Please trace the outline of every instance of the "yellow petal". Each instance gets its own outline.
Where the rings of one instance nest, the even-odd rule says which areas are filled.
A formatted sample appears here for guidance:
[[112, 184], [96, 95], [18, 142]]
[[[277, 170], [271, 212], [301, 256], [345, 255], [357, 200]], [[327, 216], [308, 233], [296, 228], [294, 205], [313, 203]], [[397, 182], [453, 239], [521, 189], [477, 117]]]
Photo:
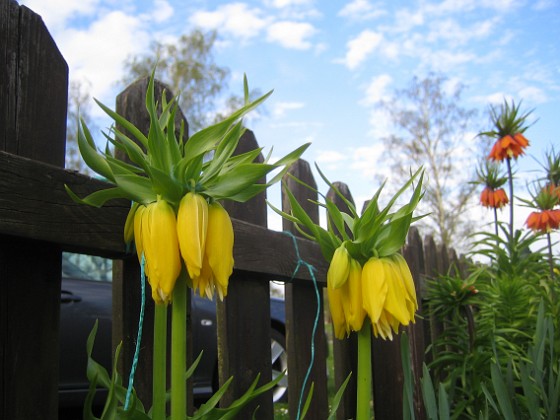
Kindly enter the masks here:
[[[193, 288], [195, 291], [198, 290], [199, 295], [202, 296], [206, 295], [208, 287], [214, 283], [212, 278], [213, 276], [212, 271], [208, 262], [208, 258], [204, 257], [202, 267], [199, 276], [193, 278], [192, 280], [193, 284]], [[210, 294], [209, 299], [212, 300], [214, 294]]]
[[182, 199], [179, 205], [179, 209], [177, 219], [177, 232], [181, 254], [186, 266], [191, 279], [200, 275], [203, 259], [207, 231], [208, 219], [208, 205], [206, 200], [201, 195], [189, 192]]
[[127, 215], [124, 228], [124, 241], [127, 245], [131, 243], [134, 238], [134, 232], [135, 216], [137, 209], [141, 206], [137, 203], [133, 203]]
[[181, 260], [180, 256], [175, 213], [171, 205], [164, 200], [159, 199], [154, 205], [150, 217], [150, 237], [149, 241], [150, 255], [150, 273], [152, 276], [152, 288], [155, 284], [158, 294], [164, 302], [170, 301], [175, 284], [181, 270]]
[[375, 337], [379, 336], [386, 341], [388, 339], [392, 341], [393, 339], [393, 335], [390, 322], [391, 317], [392, 316], [385, 311], [382, 311], [377, 323], [372, 323], [373, 332]]
[[144, 251], [142, 239], [143, 238], [142, 221], [143, 220], [142, 216], [147, 206], [141, 205], [136, 211], [134, 217], [134, 239], [137, 253], [140, 264], [142, 259], [142, 254]]
[[350, 256], [343, 243], [342, 245], [337, 248], [334, 253], [327, 273], [327, 284], [334, 289], [338, 288], [345, 284], [348, 278], [350, 267]]
[[151, 214], [155, 203], [149, 203], [145, 208], [143, 212], [141, 212], [141, 242], [143, 250], [144, 258], [145, 272], [151, 285], [152, 285], [152, 276], [150, 272], [150, 260], [152, 259], [151, 254], [152, 245], [150, 240], [151, 234]]
[[363, 306], [370, 318], [372, 323], [376, 323], [379, 319], [383, 310], [388, 291], [388, 285], [386, 281], [385, 270], [382, 262], [380, 259], [372, 257], [365, 264], [362, 271], [362, 290]]
[[[403, 256], [399, 254], [395, 254], [393, 257], [393, 261], [395, 262], [397, 267], [400, 272], [403, 282], [407, 292], [407, 298], [412, 304], [413, 311], [417, 311], [418, 307], [414, 281], [408, 265], [406, 261]], [[412, 314], [412, 320], [414, 317]]]
[[362, 268], [358, 261], [351, 258], [350, 261], [350, 267], [348, 279], [346, 284], [348, 292], [348, 304], [349, 309], [346, 318], [347, 322], [352, 330], [357, 332], [361, 330], [366, 314], [363, 306], [362, 289]]
[[233, 256], [234, 234], [232, 223], [228, 213], [219, 203], [215, 202], [208, 207], [208, 224], [205, 253], [212, 271], [216, 286], [219, 285], [221, 294], [226, 295], [229, 278], [233, 272], [234, 262]]
[[406, 302], [407, 293], [402, 280], [401, 275], [393, 261], [387, 258], [382, 259], [385, 270], [386, 278], [388, 286], [387, 298], [384, 307], [387, 311], [403, 325], [408, 325], [410, 320]]
[[332, 288], [327, 286], [327, 293], [329, 301], [329, 307], [333, 325], [334, 329], [335, 337], [338, 339], [344, 339], [347, 333], [346, 328], [346, 323], [342, 301], [341, 296], [341, 290]]

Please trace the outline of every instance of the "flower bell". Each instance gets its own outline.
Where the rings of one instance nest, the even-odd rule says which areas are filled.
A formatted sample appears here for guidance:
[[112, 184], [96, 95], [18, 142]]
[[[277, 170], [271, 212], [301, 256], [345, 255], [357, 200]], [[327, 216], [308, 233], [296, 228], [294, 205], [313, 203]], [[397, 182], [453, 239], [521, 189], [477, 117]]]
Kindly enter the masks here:
[[350, 267], [350, 256], [344, 244], [342, 244], [335, 250], [327, 273], [327, 284], [334, 289], [336, 289], [344, 285], [348, 278]]
[[411, 275], [405, 260], [400, 256], [379, 258], [371, 257], [364, 266], [362, 273], [362, 287], [364, 308], [370, 318], [375, 336], [380, 336], [384, 339], [393, 339], [393, 332], [397, 334], [400, 324], [405, 326], [414, 321], [414, 314], [417, 307], [417, 302]]
[[509, 203], [509, 200], [505, 191], [503, 188], [493, 189], [487, 186], [482, 192], [480, 198], [480, 202], [482, 206], [490, 208], [498, 209], [503, 207]]
[[214, 285], [221, 299], [227, 295], [227, 290], [229, 279], [233, 271], [234, 262], [233, 255], [234, 235], [233, 226], [229, 215], [219, 202], [213, 202], [208, 209], [208, 221], [207, 238], [205, 250], [205, 254], [210, 268], [213, 274]]
[[190, 278], [193, 279], [199, 276], [202, 268], [207, 231], [208, 221], [208, 204], [205, 198], [200, 194], [189, 192], [180, 201], [177, 219], [177, 233], [179, 244], [180, 252], [187, 269]]
[[160, 199], [152, 203], [147, 206], [140, 206], [136, 213], [134, 221], [135, 239], [138, 254], [140, 261], [144, 253], [145, 263], [145, 270], [152, 289], [152, 297], [156, 303], [169, 303], [177, 279], [181, 270], [181, 263], [177, 236], [175, 211], [167, 201]]

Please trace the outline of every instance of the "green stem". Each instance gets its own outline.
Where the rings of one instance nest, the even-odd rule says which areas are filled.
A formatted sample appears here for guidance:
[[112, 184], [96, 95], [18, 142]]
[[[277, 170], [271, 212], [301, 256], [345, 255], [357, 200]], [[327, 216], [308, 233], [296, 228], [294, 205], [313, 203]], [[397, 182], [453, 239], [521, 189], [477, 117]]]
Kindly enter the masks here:
[[367, 318], [358, 334], [358, 363], [357, 372], [357, 401], [356, 420], [370, 420], [372, 417], [370, 403], [372, 396], [372, 376], [371, 353], [371, 326], [368, 318]]
[[174, 288], [172, 306], [172, 321], [171, 366], [171, 420], [185, 420], [186, 416], [186, 382], [185, 378], [187, 353], [186, 338], [187, 298], [187, 283], [183, 274], [178, 279]]
[[498, 223], [498, 219], [497, 208], [494, 207], [494, 223], [496, 239], [496, 247], [500, 246], [499, 245], [499, 236]]
[[166, 416], [166, 353], [167, 331], [167, 304], [155, 304], [154, 332], [153, 363], [153, 393], [152, 420], [165, 420]]
[[509, 230], [510, 236], [509, 241], [513, 241], [513, 233], [514, 211], [514, 206], [513, 183], [513, 178], [511, 164], [511, 158], [508, 157], [506, 161], [507, 162], [508, 178], [509, 184], [510, 204], [509, 202], [510, 208], [510, 219]]
[[548, 254], [549, 265], [550, 275], [550, 280], [553, 281], [554, 279], [554, 265], [552, 249], [552, 245], [550, 232], [547, 232], [547, 236]]

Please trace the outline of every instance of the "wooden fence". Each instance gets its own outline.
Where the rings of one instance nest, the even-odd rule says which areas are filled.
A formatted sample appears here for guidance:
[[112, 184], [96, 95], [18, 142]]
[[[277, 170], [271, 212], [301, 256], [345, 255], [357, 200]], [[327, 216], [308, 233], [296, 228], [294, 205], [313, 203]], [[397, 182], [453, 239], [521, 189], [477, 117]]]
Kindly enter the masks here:
[[[60, 296], [61, 252], [65, 250], [115, 258], [113, 278], [113, 343], [123, 341], [121, 371], [126, 375], [132, 359], [140, 298], [138, 284], [139, 269], [136, 257], [126, 253], [122, 238], [122, 229], [130, 203], [118, 200], [100, 209], [78, 205], [70, 200], [64, 188], [67, 183], [80, 197], [104, 187], [102, 182], [63, 168], [64, 162], [68, 68], [39, 16], [12, 0], [0, 0], [0, 50], [5, 51], [0, 82], [0, 265], [0, 419], [57, 419], [58, 340]], [[267, 208], [262, 194], [246, 204], [228, 204], [227, 209], [233, 218], [235, 237], [235, 267], [226, 301], [217, 305], [220, 382], [233, 375], [236, 379], [222, 402], [226, 405], [242, 394], [260, 371], [262, 383], [271, 379], [269, 280], [286, 281], [286, 330], [289, 371], [289, 417], [295, 418], [298, 399], [310, 361], [311, 346], [310, 337], [317, 309], [315, 293], [309, 273], [301, 269], [293, 276], [298, 260], [292, 237], [267, 229]], [[373, 340], [375, 414], [377, 419], [401, 418], [403, 375], [400, 358], [399, 338], [392, 342]], [[447, 271], [456, 257], [429, 239], [422, 241], [417, 231], [412, 229], [403, 253], [413, 272], [420, 301], [425, 278]], [[307, 418], [324, 420], [328, 412], [325, 331], [320, 307], [321, 318], [315, 340], [315, 361], [308, 384], [315, 382], [314, 398]], [[147, 81], [143, 80], [131, 85], [117, 99], [117, 111], [141, 128], [146, 127], [147, 117], [143, 103]], [[340, 385], [349, 372], [356, 370], [356, 339], [352, 337], [334, 343], [335, 387]], [[417, 383], [432, 331], [425, 317], [408, 329], [412, 351], [413, 371]], [[135, 385], [142, 400], [150, 397], [151, 347], [150, 334], [145, 334]], [[299, 257], [316, 267], [319, 286], [324, 288], [327, 266], [316, 244], [298, 237]], [[266, 394], [253, 403], [240, 418], [247, 418], [258, 404], [257, 419], [273, 419], [272, 395]], [[338, 419], [354, 418], [355, 409], [355, 382], [351, 382], [337, 414]], [[310, 185], [315, 185], [308, 163], [300, 159], [290, 170]], [[308, 190], [286, 179], [288, 186], [300, 201], [315, 199]], [[241, 148], [257, 146], [255, 138], [249, 130], [244, 136]], [[153, 307], [148, 306], [144, 329], [150, 332], [153, 321]], [[417, 418], [425, 418], [418, 392], [415, 402]], [[307, 209], [318, 220], [318, 209], [309, 203]], [[344, 184], [337, 185], [351, 199], [351, 194]], [[297, 235], [292, 226], [284, 224], [284, 229]], [[288, 210], [287, 200], [283, 199], [283, 208]]]

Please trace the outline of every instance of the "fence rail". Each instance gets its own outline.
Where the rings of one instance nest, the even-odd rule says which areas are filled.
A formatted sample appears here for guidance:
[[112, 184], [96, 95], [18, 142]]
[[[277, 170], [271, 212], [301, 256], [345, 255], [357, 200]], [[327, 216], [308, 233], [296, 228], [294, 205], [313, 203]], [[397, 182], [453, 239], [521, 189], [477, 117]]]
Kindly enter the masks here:
[[[6, 61], [0, 81], [0, 179], [0, 279], [3, 289], [0, 299], [0, 418], [12, 419], [57, 419], [58, 336], [60, 296], [61, 252], [65, 250], [115, 258], [113, 278], [113, 343], [123, 341], [121, 371], [126, 375], [132, 359], [140, 298], [138, 288], [139, 267], [135, 256], [127, 254], [122, 238], [122, 229], [130, 203], [119, 199], [98, 210], [71, 202], [64, 188], [66, 183], [81, 197], [103, 187], [103, 182], [63, 168], [64, 155], [68, 73], [67, 66], [38, 15], [11, 0], [0, 0], [0, 43]], [[226, 403], [241, 395], [260, 371], [262, 383], [271, 378], [269, 299], [269, 280], [286, 281], [286, 330], [289, 371], [289, 408], [291, 418], [295, 418], [298, 400], [311, 357], [311, 333], [317, 312], [320, 316], [315, 342], [315, 360], [307, 386], [315, 382], [314, 398], [307, 419], [325, 419], [328, 412], [326, 360], [327, 356], [322, 297], [318, 308], [313, 282], [307, 270], [300, 269], [293, 275], [299, 258], [291, 236], [267, 229], [265, 197], [263, 193], [246, 204], [226, 204], [232, 217], [235, 235], [235, 267], [227, 299], [218, 305], [218, 334], [220, 381], [233, 376], [237, 379], [224, 399]], [[377, 419], [396, 419], [401, 412], [403, 376], [398, 338], [391, 342], [373, 340], [373, 361], [375, 412]], [[457, 261], [456, 254], [436, 245], [430, 237], [423, 241], [413, 228], [402, 252], [411, 267], [421, 305], [425, 279], [448, 271]], [[117, 111], [140, 127], [147, 127], [147, 116], [142, 105], [147, 83], [144, 79], [132, 85], [117, 98]], [[410, 337], [413, 373], [418, 382], [426, 347], [432, 335], [429, 319], [423, 318], [407, 329]], [[356, 367], [356, 340], [353, 336], [333, 344], [336, 388]], [[327, 265], [315, 243], [298, 236], [299, 257], [317, 269], [316, 277], [320, 290], [325, 286]], [[146, 333], [135, 384], [140, 398], [150, 396], [151, 348], [150, 335]], [[316, 200], [309, 190], [286, 178], [286, 184], [317, 221], [318, 211], [307, 199]], [[353, 418], [355, 411], [355, 381], [351, 381], [337, 415], [339, 419]], [[258, 404], [257, 418], [273, 419], [272, 397], [267, 393], [247, 409], [251, 413]], [[300, 160], [291, 169], [291, 173], [311, 185], [316, 185], [307, 162]], [[258, 146], [253, 133], [248, 131], [241, 142], [241, 148]], [[148, 331], [153, 321], [153, 308], [148, 304], [145, 325]], [[415, 402], [417, 418], [425, 418], [418, 392]], [[337, 183], [340, 190], [351, 200], [351, 193], [345, 184]], [[345, 204], [330, 190], [329, 195], [341, 208]], [[297, 236], [291, 225], [285, 223], [283, 228]], [[290, 208], [285, 196], [282, 200], [284, 211]]]

